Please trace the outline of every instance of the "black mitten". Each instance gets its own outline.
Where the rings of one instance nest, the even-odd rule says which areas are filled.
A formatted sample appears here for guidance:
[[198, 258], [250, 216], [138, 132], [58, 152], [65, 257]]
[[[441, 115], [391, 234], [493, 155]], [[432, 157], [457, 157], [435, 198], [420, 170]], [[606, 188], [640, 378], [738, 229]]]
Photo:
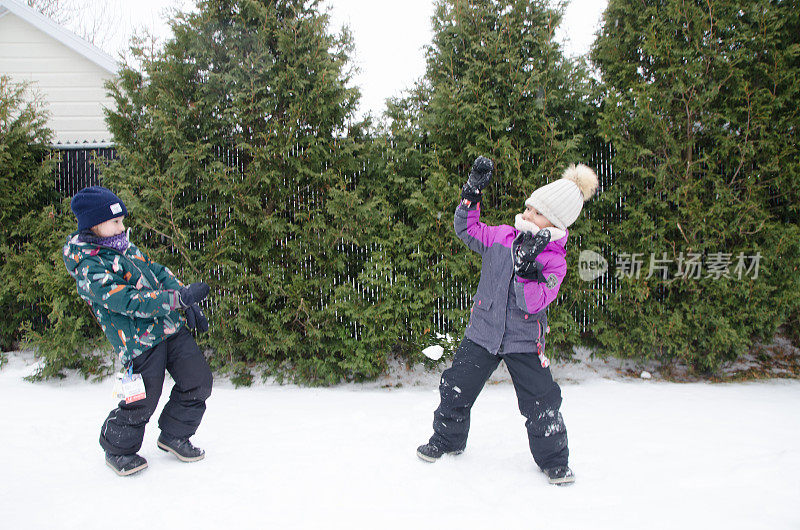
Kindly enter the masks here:
[[180, 304], [180, 308], [185, 310], [187, 308], [202, 301], [208, 296], [210, 289], [208, 285], [204, 282], [191, 283], [189, 286], [183, 288], [178, 291], [178, 300]]
[[550, 241], [550, 232], [546, 229], [542, 229], [535, 236], [527, 232], [521, 233], [515, 240], [512, 245], [512, 249], [514, 261], [514, 269], [517, 276], [524, 279], [532, 280], [542, 283], [546, 283], [542, 270], [542, 265], [535, 259], [544, 249]]
[[473, 203], [480, 202], [482, 195], [481, 190], [487, 186], [491, 178], [493, 169], [493, 163], [488, 157], [479, 156], [474, 162], [469, 175], [468, 181], [462, 188], [461, 198]]
[[477, 189], [470, 186], [467, 182], [462, 188], [461, 195], [461, 199], [467, 201], [471, 204], [475, 204], [480, 202], [482, 197], [481, 191]]
[[468, 181], [467, 183], [472, 187], [481, 190], [487, 186], [491, 178], [493, 170], [493, 162], [488, 158], [481, 156], [479, 156], [474, 162], [469, 175]]
[[185, 316], [187, 320], [187, 326], [191, 329], [196, 329], [200, 332], [207, 332], [209, 328], [207, 319], [201, 309], [196, 303], [186, 308], [185, 312]]

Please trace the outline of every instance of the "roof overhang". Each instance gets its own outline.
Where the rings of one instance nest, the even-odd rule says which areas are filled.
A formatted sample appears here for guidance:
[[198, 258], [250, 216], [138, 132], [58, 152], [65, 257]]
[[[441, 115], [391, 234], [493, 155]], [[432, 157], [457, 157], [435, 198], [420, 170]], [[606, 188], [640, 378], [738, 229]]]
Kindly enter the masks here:
[[110, 73], [116, 75], [120, 66], [115, 59], [91, 43], [56, 23], [39, 12], [18, 0], [0, 0], [0, 18], [10, 13], [15, 15], [84, 57]]

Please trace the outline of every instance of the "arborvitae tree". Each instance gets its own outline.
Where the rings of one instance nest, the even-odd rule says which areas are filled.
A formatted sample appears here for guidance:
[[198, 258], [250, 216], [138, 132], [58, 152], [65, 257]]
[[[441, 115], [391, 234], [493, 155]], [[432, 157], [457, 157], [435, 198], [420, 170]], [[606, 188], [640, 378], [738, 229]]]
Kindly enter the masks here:
[[[615, 148], [613, 187], [606, 192], [607, 204], [621, 204], [620, 219], [609, 226], [619, 284], [608, 301], [606, 317], [596, 326], [597, 336], [607, 351], [624, 356], [684, 360], [698, 370], [712, 370], [746, 352], [755, 340], [768, 340], [800, 303], [798, 205], [798, 118], [800, 7], [797, 1], [763, 0], [742, 3], [729, 0], [610, 0], [592, 56], [607, 87], [600, 128]], [[636, 278], [634, 258], [642, 260], [642, 273]], [[651, 258], [656, 269], [649, 279]]]
[[214, 350], [213, 363], [233, 370], [242, 382], [250, 381], [252, 364], [267, 363], [270, 374], [313, 382], [327, 382], [375, 375], [383, 364], [379, 352], [369, 350], [355, 338], [360, 324], [348, 316], [335, 291], [363, 258], [346, 250], [361, 245], [362, 227], [373, 217], [353, 188], [359, 124], [351, 125], [359, 94], [348, 86], [351, 40], [346, 30], [337, 36], [328, 33], [328, 16], [320, 12], [317, 0], [208, 0], [199, 2], [197, 13], [181, 15], [173, 23], [174, 35], [160, 52], [135, 49], [143, 74], [131, 67], [122, 68], [119, 83], [111, 87], [118, 109], [108, 115], [121, 160], [103, 172], [106, 185], [119, 192], [128, 205], [136, 243], [141, 243], [155, 258], [168, 264], [184, 282], [203, 280], [212, 285], [210, 334], [202, 343]]
[[25, 220], [20, 229], [29, 238], [29, 242], [8, 263], [19, 279], [21, 298], [27, 306], [37, 309], [34, 317], [23, 322], [23, 347], [34, 349], [42, 361], [32, 379], [62, 377], [64, 369], [76, 369], [85, 377], [103, 378], [113, 370], [116, 357], [87, 305], [77, 294], [74, 279], [65, 271], [62, 251], [67, 235], [76, 229], [76, 222], [67, 198], [60, 202], [40, 203], [40, 215]]
[[65, 272], [61, 252], [66, 234], [75, 224], [67, 202], [59, 204], [53, 181], [53, 164], [49, 144], [53, 133], [46, 126], [47, 116], [41, 105], [24, 86], [12, 83], [7, 76], [0, 78], [0, 267], [3, 279], [0, 289], [0, 309], [3, 313], [0, 328], [0, 343], [3, 349], [14, 346], [18, 340], [25, 339], [38, 350], [44, 361], [36, 375], [40, 377], [55, 376], [66, 368], [77, 368], [87, 375], [101, 373], [107, 360], [104, 351], [93, 353], [98, 345], [99, 331], [90, 312], [75, 293], [74, 282]]
[[52, 181], [52, 164], [49, 158], [49, 143], [52, 133], [46, 126], [47, 116], [40, 103], [32, 95], [25, 85], [16, 84], [7, 76], [0, 76], [0, 268], [3, 280], [0, 284], [0, 308], [4, 315], [0, 322], [0, 350], [5, 350], [13, 346], [18, 339], [19, 326], [23, 321], [33, 318], [32, 305], [24, 303], [25, 297], [22, 287], [25, 274], [30, 275], [30, 271], [20, 271], [15, 268], [16, 257], [20, 255], [23, 247], [31, 242], [26, 229], [33, 219], [38, 219], [43, 205], [54, 200]]
[[[457, 339], [466, 323], [469, 298], [479, 279], [480, 257], [468, 251], [453, 233], [452, 216], [471, 164], [478, 155], [490, 156], [495, 162], [494, 180], [485, 192], [482, 211], [483, 220], [492, 224], [513, 224], [515, 214], [522, 211], [524, 201], [534, 189], [558, 177], [568, 164], [584, 160], [585, 134], [591, 134], [592, 88], [582, 64], [566, 59], [553, 36], [561, 19], [561, 8], [546, 1], [512, 0], [438, 1], [433, 19], [434, 37], [427, 53], [427, 73], [417, 88], [405, 98], [393, 102], [389, 109], [397, 168], [393, 191], [395, 202], [390, 229], [402, 249], [397, 256], [408, 256], [396, 264], [397, 282], [393, 288], [407, 291], [400, 298], [414, 304], [403, 310], [411, 334], [419, 340], [434, 331], [447, 332]], [[559, 303], [550, 309], [552, 345], [576, 342], [577, 327], [570, 311], [570, 292], [579, 287], [574, 273], [563, 287]], [[591, 227], [582, 219], [571, 230], [568, 261], [576, 261], [578, 236]], [[435, 322], [431, 317], [438, 310], [444, 312], [444, 322]], [[421, 148], [425, 155], [421, 157], [414, 152]]]

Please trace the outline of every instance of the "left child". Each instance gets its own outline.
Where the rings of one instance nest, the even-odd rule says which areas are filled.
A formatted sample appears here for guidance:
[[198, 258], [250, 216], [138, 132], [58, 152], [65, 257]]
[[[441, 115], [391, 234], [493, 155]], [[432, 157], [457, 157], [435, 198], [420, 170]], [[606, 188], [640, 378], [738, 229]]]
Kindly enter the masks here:
[[105, 451], [105, 462], [120, 476], [130, 475], [147, 468], [147, 461], [137, 454], [142, 445], [145, 427], [157, 406], [167, 370], [175, 382], [158, 422], [161, 432], [156, 444], [160, 449], [171, 453], [184, 463], [204, 459], [204, 451], [194, 446], [189, 439], [195, 434], [206, 408], [205, 402], [211, 393], [213, 376], [205, 358], [187, 327], [203, 332], [208, 330], [208, 323], [198, 304], [209, 294], [209, 286], [202, 282], [184, 286], [169, 269], [151, 260], [129, 241], [123, 222], [128, 212], [122, 200], [109, 190], [98, 185], [82, 189], [71, 199], [71, 208], [77, 219], [78, 230], [71, 234], [63, 248], [63, 259], [70, 274], [76, 280], [78, 294], [86, 301], [127, 372], [143, 382], [144, 393], [123, 401], [109, 413], [101, 429], [100, 444]]

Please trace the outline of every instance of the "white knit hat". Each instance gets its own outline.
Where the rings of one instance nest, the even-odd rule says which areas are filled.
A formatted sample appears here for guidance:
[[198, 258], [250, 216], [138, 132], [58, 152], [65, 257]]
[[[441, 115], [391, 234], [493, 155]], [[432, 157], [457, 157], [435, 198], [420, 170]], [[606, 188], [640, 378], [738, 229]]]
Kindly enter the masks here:
[[562, 178], [539, 188], [535, 190], [525, 202], [525, 205], [534, 208], [548, 219], [557, 228], [564, 230], [575, 222], [581, 211], [584, 203], [593, 196], [598, 186], [598, 178], [594, 171], [584, 164], [572, 164], [564, 171]]

